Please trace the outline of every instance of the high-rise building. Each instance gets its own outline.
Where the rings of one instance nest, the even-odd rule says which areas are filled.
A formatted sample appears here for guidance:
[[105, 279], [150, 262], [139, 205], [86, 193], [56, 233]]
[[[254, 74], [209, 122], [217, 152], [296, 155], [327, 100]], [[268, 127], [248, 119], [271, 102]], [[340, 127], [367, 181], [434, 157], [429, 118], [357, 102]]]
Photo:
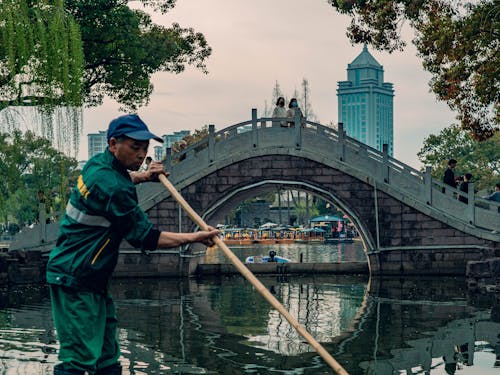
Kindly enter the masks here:
[[107, 132], [105, 131], [100, 131], [97, 133], [92, 133], [87, 135], [88, 139], [88, 157], [89, 159], [96, 155], [97, 154], [104, 152], [107, 146]]
[[347, 66], [347, 81], [339, 81], [337, 90], [338, 104], [338, 121], [343, 123], [346, 134], [370, 146], [382, 151], [383, 144], [388, 144], [388, 154], [393, 156], [393, 99], [394, 95], [393, 84], [384, 82], [384, 69], [369, 52], [365, 44], [362, 52]]
[[185, 136], [190, 135], [190, 131], [188, 130], [182, 130], [180, 131], [174, 132], [173, 134], [163, 135], [162, 137], [164, 141], [163, 145], [165, 149], [167, 148], [171, 148], [172, 145], [177, 142], [183, 139]]

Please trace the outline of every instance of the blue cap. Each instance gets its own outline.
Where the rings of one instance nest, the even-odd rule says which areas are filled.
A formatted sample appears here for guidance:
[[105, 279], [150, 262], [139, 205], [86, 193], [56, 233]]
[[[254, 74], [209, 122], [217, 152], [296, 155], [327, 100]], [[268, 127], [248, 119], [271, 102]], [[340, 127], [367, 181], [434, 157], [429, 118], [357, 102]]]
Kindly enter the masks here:
[[134, 114], [121, 116], [111, 121], [108, 128], [107, 133], [107, 140], [109, 141], [112, 137], [116, 138], [121, 136], [125, 136], [133, 139], [143, 141], [153, 139], [159, 142], [163, 143], [163, 139], [157, 136], [150, 132], [146, 124], [140, 119], [138, 115]]

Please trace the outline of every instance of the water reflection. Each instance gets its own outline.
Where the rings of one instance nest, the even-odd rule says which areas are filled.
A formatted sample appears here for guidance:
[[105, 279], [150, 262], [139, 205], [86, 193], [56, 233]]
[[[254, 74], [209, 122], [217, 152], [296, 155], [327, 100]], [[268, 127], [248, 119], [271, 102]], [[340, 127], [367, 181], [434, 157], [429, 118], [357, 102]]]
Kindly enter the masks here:
[[[368, 261], [361, 241], [356, 241], [351, 243], [323, 244], [325, 243], [298, 243], [284, 244], [262, 245], [238, 245], [240, 246], [231, 245], [231, 249], [236, 256], [242, 261], [247, 257], [253, 255], [267, 255], [270, 250], [274, 250], [279, 255], [289, 259], [295, 262], [299, 262], [301, 258], [304, 263], [318, 263], [341, 262]], [[211, 264], [217, 264], [230, 263], [221, 251], [217, 249], [209, 249], [206, 254], [204, 262]]]
[[[374, 279], [369, 282], [362, 277], [324, 276], [304, 278], [261, 278], [263, 282], [285, 306], [351, 374], [499, 374], [499, 363], [494, 361], [500, 354], [500, 312], [492, 295], [472, 296], [467, 294], [464, 280], [450, 278], [428, 279]], [[222, 277], [213, 279], [193, 280], [151, 279], [115, 280], [112, 289], [120, 320], [120, 340], [125, 374], [332, 374], [324, 362], [264, 300], [248, 283], [239, 277]], [[51, 374], [58, 347], [53, 328], [47, 289], [30, 287], [4, 290], [0, 297], [0, 374]]]

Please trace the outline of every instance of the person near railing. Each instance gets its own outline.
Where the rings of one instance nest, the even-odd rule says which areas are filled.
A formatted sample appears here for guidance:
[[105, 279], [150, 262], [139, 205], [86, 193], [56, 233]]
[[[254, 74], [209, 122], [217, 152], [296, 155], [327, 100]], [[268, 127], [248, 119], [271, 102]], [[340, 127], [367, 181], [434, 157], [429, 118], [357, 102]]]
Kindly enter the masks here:
[[295, 119], [297, 113], [298, 113], [301, 121], [301, 124], [303, 124], [304, 117], [302, 112], [299, 106], [298, 107], [298, 102], [296, 98], [292, 98], [289, 103], [286, 117], [292, 118], [288, 122], [289, 127], [294, 127], [295, 125], [294, 119]]
[[[462, 192], [466, 194], [468, 194], [469, 188], [469, 182], [470, 184], [472, 178], [472, 174], [468, 173], [466, 173], [463, 177], [463, 182], [461, 182], [459, 189]], [[468, 204], [468, 198], [462, 195], [459, 195], [458, 198], [461, 202]]]
[[[272, 116], [274, 118], [283, 118], [287, 117], [287, 111], [285, 108], [285, 101], [284, 97], [279, 97], [277, 100], [276, 105], [273, 111]], [[287, 127], [287, 125], [286, 121], [282, 120], [279, 123], [281, 127]]]
[[494, 188], [494, 192], [491, 194], [482, 198], [493, 201], [500, 202], [500, 183], [497, 183]]
[[[452, 187], [455, 188], [457, 187], [457, 180], [455, 177], [453, 170], [456, 166], [458, 161], [454, 159], [450, 159], [448, 162], [448, 166], [444, 173], [443, 179], [443, 183]], [[444, 194], [445, 190], [443, 187], [443, 192]]]

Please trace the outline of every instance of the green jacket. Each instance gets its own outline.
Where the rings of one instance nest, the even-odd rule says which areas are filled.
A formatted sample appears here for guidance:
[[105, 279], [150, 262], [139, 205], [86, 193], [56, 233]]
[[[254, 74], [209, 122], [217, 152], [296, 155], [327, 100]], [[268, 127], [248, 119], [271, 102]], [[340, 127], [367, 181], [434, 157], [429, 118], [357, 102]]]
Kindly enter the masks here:
[[105, 152], [94, 157], [86, 164], [71, 195], [61, 223], [55, 248], [51, 251], [47, 267], [47, 283], [66, 286], [82, 290], [105, 292], [112, 273], [116, 265], [121, 241], [125, 238], [133, 247], [151, 250], [155, 250], [160, 232], [152, 228], [152, 224], [144, 212], [139, 206], [135, 187], [127, 171], [107, 149]]

